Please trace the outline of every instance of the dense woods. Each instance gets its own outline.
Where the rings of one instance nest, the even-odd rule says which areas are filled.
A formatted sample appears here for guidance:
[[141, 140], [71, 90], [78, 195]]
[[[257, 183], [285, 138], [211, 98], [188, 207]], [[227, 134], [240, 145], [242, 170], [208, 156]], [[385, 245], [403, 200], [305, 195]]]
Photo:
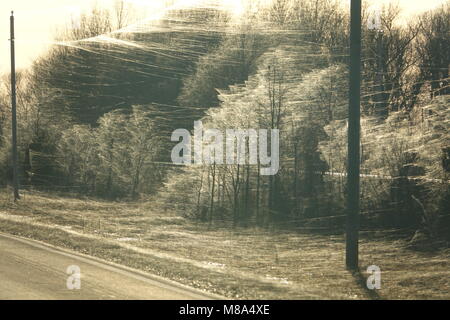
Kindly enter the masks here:
[[[323, 230], [341, 228], [344, 220], [348, 86], [348, 13], [338, 0], [275, 0], [269, 5], [249, 3], [239, 20], [222, 10], [210, 6], [167, 11], [161, 19], [136, 23], [124, 20], [123, 6], [112, 12], [95, 9], [82, 16], [78, 25], [69, 27], [56, 40], [57, 44], [28, 70], [18, 73], [18, 100], [20, 179], [22, 187], [73, 192], [112, 199], [136, 199], [151, 196], [168, 208], [189, 217], [213, 224], [248, 227], [253, 226]], [[362, 71], [362, 223], [364, 228], [403, 228], [438, 239], [449, 236], [450, 228], [449, 59], [450, 5], [446, 4], [402, 24], [399, 8], [391, 5], [382, 8], [379, 28], [367, 29], [371, 11], [366, 7], [364, 14]], [[274, 176], [260, 176], [260, 165], [221, 165], [213, 163], [199, 166], [177, 167], [170, 164], [171, 132], [178, 128], [192, 129], [195, 120], [200, 120], [208, 129], [280, 129], [280, 172]], [[0, 183], [7, 184], [11, 180], [9, 82], [5, 74], [0, 91]]]

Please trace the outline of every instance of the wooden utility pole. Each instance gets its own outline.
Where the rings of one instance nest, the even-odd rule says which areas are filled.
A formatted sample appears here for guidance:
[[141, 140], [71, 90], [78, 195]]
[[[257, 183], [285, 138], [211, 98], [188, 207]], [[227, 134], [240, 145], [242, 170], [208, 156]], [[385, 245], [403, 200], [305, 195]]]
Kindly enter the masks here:
[[13, 12], [11, 12], [10, 23], [10, 32], [11, 54], [11, 94], [12, 116], [12, 152], [13, 174], [13, 178], [14, 200], [16, 201], [20, 199], [19, 190], [18, 164], [17, 139], [17, 122], [16, 99], [16, 84], [15, 61], [15, 54], [14, 31], [14, 17]]
[[358, 270], [358, 239], [360, 204], [359, 205], [360, 197], [360, 97], [361, 75], [361, 0], [351, 0], [350, 41], [350, 59], [349, 104], [348, 135], [348, 153], [347, 176], [347, 217], [346, 240], [346, 265], [349, 270]]

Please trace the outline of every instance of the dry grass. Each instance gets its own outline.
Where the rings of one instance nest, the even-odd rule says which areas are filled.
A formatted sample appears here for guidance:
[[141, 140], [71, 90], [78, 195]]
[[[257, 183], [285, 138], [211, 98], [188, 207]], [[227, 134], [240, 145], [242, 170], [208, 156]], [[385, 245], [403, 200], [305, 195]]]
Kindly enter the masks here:
[[377, 296], [388, 299], [450, 299], [450, 253], [446, 251], [423, 253], [412, 251], [406, 248], [405, 241], [384, 239], [385, 234], [364, 236], [361, 241], [361, 267], [364, 271], [369, 265], [378, 265], [382, 271], [382, 287], [376, 294], [367, 292], [350, 273], [344, 270], [344, 237], [340, 236], [302, 234], [288, 231], [271, 232], [259, 229], [241, 229], [232, 231], [222, 228], [209, 229], [206, 225], [195, 223], [159, 209], [154, 203], [120, 203], [62, 197], [35, 192], [25, 193], [20, 203], [14, 204], [10, 196], [3, 192], [0, 196], [0, 230], [46, 241], [155, 273], [200, 288], [209, 290], [232, 298], [293, 299], [364, 299]]

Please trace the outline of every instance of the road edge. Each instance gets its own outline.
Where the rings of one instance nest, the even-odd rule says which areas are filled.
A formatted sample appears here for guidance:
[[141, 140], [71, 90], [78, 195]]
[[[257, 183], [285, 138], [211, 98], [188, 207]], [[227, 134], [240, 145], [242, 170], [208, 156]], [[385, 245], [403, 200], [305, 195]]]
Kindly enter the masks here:
[[197, 300], [227, 300], [227, 298], [219, 295], [191, 287], [181, 283], [172, 280], [123, 265], [108, 261], [107, 260], [85, 254], [68, 249], [55, 246], [42, 241], [15, 235], [13, 235], [0, 231], [0, 236], [14, 241], [18, 241], [36, 248], [42, 249], [47, 251], [81, 260], [86, 263], [100, 267], [106, 270], [112, 271], [146, 282], [162, 287], [181, 292], [187, 292], [192, 295], [194, 295]]

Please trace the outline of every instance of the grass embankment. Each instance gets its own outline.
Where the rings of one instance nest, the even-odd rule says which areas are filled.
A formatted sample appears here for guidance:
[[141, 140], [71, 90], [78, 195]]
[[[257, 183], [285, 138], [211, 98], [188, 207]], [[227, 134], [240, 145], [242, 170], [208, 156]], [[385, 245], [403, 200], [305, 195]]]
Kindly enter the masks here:
[[35, 239], [156, 274], [188, 285], [233, 298], [259, 299], [364, 299], [377, 296], [388, 299], [450, 299], [450, 254], [448, 250], [429, 253], [411, 251], [406, 248], [406, 240], [385, 239], [386, 233], [363, 235], [361, 242], [361, 267], [364, 271], [369, 265], [378, 265], [382, 271], [382, 288], [375, 294], [368, 293], [358, 282], [358, 278], [343, 270], [344, 260], [344, 237], [306, 234], [285, 231], [271, 232], [259, 229], [241, 229], [233, 231], [221, 228], [210, 229], [205, 225], [195, 223], [159, 209], [154, 203], [121, 203], [63, 197], [35, 192], [24, 194], [20, 202], [14, 203], [8, 193], [0, 192], [0, 231]]

